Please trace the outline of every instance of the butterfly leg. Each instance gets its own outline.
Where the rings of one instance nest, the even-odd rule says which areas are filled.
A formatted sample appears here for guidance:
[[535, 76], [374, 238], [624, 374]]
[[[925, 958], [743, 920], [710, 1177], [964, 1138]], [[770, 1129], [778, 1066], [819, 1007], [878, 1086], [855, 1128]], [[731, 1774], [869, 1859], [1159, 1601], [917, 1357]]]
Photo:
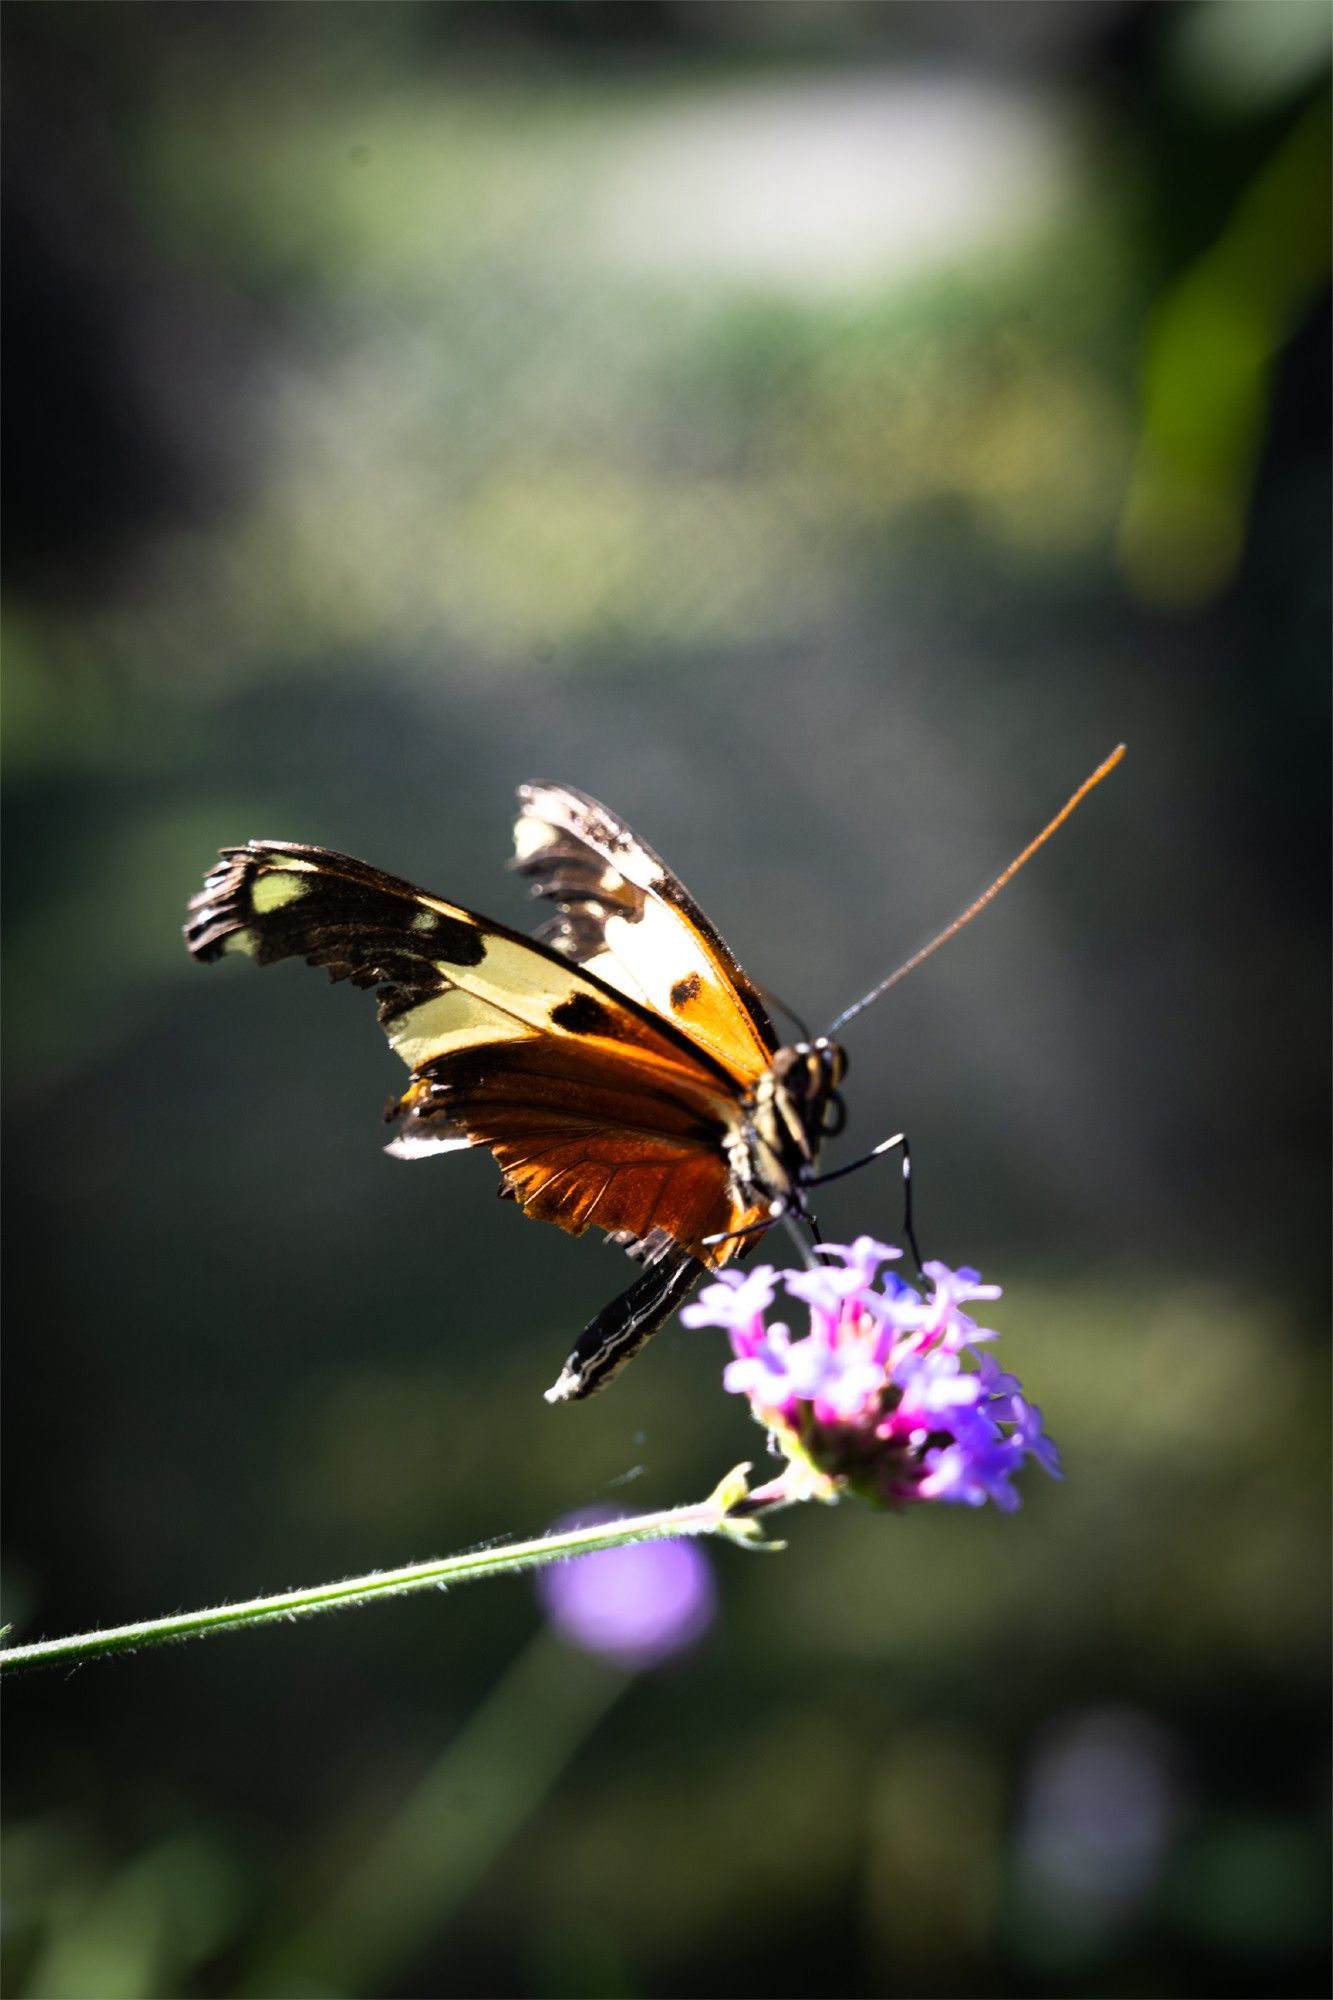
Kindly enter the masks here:
[[[802, 1198], [785, 1209], [780, 1217], [807, 1270], [819, 1269], [811, 1245], [817, 1250], [822, 1240], [817, 1222]], [[810, 1232], [811, 1243], [807, 1243], [798, 1226], [802, 1221]]]
[[705, 1245], [711, 1247], [719, 1244], [737, 1242], [749, 1237], [754, 1237], [767, 1231], [787, 1213], [787, 1205], [780, 1196], [770, 1204], [769, 1214], [763, 1218], [736, 1230], [711, 1234], [702, 1239]]
[[910, 1142], [906, 1134], [901, 1132], [886, 1139], [857, 1160], [807, 1182], [806, 1187], [822, 1186], [857, 1171], [890, 1152], [900, 1149], [903, 1183], [903, 1230], [919, 1275], [924, 1275], [923, 1261], [915, 1234], [913, 1210], [913, 1191]]
[[817, 1249], [822, 1239], [817, 1220], [805, 1204], [802, 1191], [796, 1190], [791, 1201], [779, 1195], [770, 1203], [768, 1216], [739, 1230], [709, 1235], [702, 1240], [709, 1246], [738, 1241], [759, 1235], [780, 1222], [786, 1226], [807, 1268], [816, 1268], [810, 1253], [810, 1247], [800, 1234], [797, 1223], [802, 1221], [809, 1230], [814, 1245]]
[[557, 1382], [544, 1394], [550, 1403], [583, 1399], [605, 1387], [619, 1370], [640, 1350], [687, 1295], [707, 1267], [692, 1254], [674, 1247], [651, 1263], [633, 1284], [589, 1322], [568, 1358]]

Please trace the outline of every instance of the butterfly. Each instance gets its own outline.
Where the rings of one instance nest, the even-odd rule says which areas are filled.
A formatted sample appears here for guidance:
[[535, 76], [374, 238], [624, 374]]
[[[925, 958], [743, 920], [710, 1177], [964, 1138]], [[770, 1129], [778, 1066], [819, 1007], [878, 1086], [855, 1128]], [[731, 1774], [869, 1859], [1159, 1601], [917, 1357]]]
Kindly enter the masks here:
[[[555, 783], [520, 786], [513, 865], [557, 912], [530, 937], [333, 849], [265, 839], [226, 849], [189, 906], [186, 947], [202, 963], [240, 954], [262, 965], [293, 957], [377, 993], [379, 1025], [412, 1074], [385, 1114], [397, 1129], [387, 1151], [405, 1159], [477, 1146], [488, 1148], [501, 1171], [501, 1195], [574, 1236], [597, 1227], [644, 1266], [635, 1281], [587, 1324], [546, 1398], [575, 1401], [601, 1389], [648, 1340], [706, 1272], [717, 1271], [780, 1217], [805, 1219], [824, 1137], [841, 1128], [846, 1052], [831, 1034], [781, 1042], [762, 994], [678, 878], [624, 823], [587, 794]], [[1117, 751], [966, 914], [839, 1017], [835, 1029], [911, 969], [989, 900], [1112, 764]], [[908, 1163], [905, 1135], [896, 1133], [864, 1158], [899, 1147]]]

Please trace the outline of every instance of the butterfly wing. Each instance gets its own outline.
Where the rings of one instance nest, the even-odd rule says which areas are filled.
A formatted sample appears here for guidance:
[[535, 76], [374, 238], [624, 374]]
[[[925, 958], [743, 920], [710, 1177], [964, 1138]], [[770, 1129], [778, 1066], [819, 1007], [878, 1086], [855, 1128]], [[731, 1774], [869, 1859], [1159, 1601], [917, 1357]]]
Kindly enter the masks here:
[[526, 1212], [578, 1235], [591, 1225], [638, 1240], [660, 1231], [690, 1256], [715, 1265], [728, 1251], [704, 1245], [704, 1236], [743, 1227], [753, 1218], [733, 1190], [725, 1149], [735, 1126], [737, 1094], [731, 1071], [675, 1025], [555, 951], [345, 855], [320, 848], [280, 842], [255, 842], [226, 852], [193, 901], [185, 938], [192, 953], [204, 962], [239, 953], [265, 964], [294, 956], [379, 994], [379, 1018], [390, 1043], [413, 1072], [409, 1089], [389, 1113], [401, 1126], [391, 1150], [407, 1154], [481, 1144], [492, 1150], [512, 1196]]
[[513, 866], [530, 878], [534, 895], [552, 900], [559, 913], [537, 934], [570, 960], [676, 1027], [742, 1084], [752, 1083], [769, 1065], [778, 1040], [761, 997], [703, 911], [661, 859], [597, 801], [571, 788], [537, 781], [520, 787]]

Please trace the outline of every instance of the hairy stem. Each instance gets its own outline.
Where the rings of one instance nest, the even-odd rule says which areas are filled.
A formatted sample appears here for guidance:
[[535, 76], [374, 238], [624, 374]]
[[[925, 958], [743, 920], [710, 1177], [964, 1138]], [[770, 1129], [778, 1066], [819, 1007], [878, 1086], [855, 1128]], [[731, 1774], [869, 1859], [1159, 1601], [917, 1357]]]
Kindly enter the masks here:
[[730, 1474], [707, 1500], [693, 1505], [566, 1530], [530, 1540], [495, 1546], [391, 1570], [374, 1572], [336, 1582], [0, 1650], [0, 1674], [42, 1666], [75, 1665], [96, 1657], [174, 1642], [226, 1630], [299, 1618], [514, 1571], [597, 1551], [641, 1542], [713, 1534], [746, 1543], [760, 1539], [754, 1520], [731, 1517], [731, 1509], [746, 1495], [745, 1466]]

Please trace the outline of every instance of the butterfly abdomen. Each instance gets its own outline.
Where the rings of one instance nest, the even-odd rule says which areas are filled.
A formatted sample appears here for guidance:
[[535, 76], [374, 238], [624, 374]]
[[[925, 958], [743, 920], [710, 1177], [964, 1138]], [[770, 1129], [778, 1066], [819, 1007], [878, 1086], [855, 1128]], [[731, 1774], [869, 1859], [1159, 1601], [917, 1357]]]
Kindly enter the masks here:
[[641, 1277], [588, 1324], [555, 1383], [546, 1393], [547, 1402], [577, 1401], [605, 1387], [635, 1355], [685, 1299], [706, 1268], [695, 1258], [668, 1244], [650, 1262]]

